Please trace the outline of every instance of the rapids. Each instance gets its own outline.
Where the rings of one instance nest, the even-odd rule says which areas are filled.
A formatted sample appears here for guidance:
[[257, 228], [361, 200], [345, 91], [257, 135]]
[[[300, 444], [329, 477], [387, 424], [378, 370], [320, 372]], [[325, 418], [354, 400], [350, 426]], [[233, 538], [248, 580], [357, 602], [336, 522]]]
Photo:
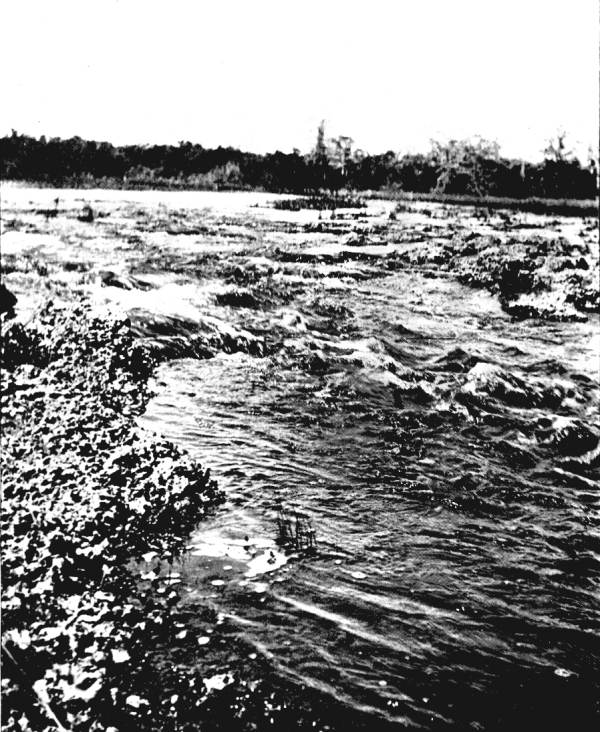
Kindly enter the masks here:
[[[216, 658], [226, 646], [230, 667], [260, 676], [288, 696], [288, 703], [312, 707], [323, 728], [520, 729], [592, 729], [600, 713], [600, 522], [598, 493], [599, 317], [592, 313], [580, 322], [514, 321], [494, 294], [460, 284], [451, 272], [431, 262], [401, 266], [392, 254], [423, 240], [443, 241], [466, 232], [501, 233], [506, 220], [492, 216], [483, 221], [469, 211], [421, 204], [389, 221], [392, 202], [372, 202], [366, 211], [344, 211], [333, 220], [314, 211], [284, 212], [267, 207], [274, 197], [256, 194], [85, 193], [92, 206], [106, 214], [97, 225], [70, 232], [77, 247], [55, 246], [53, 265], [66, 272], [65, 260], [90, 263], [88, 288], [99, 304], [128, 311], [140, 335], [164, 357], [154, 381], [155, 394], [141, 422], [201, 459], [227, 495], [227, 502], [190, 537], [189, 553], [179, 567], [184, 601], [190, 613], [209, 602], [222, 621], [214, 638], [200, 640]], [[311, 519], [318, 547], [312, 555], [278, 545], [276, 519], [279, 509]], [[578, 236], [580, 222], [513, 215], [513, 228], [537, 226], [536, 234]], [[83, 192], [64, 192], [64, 201], [75, 210]], [[10, 246], [26, 252], [16, 232]]]

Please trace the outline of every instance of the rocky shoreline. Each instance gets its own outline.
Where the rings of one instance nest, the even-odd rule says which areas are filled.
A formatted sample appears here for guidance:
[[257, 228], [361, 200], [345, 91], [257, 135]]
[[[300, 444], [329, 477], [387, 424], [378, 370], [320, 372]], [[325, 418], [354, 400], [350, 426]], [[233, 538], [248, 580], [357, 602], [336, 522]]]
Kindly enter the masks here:
[[418, 265], [435, 265], [453, 274], [462, 284], [487, 290], [498, 297], [504, 310], [516, 319], [538, 318], [543, 320], [568, 321], [586, 320], [585, 313], [600, 312], [600, 298], [598, 276], [598, 261], [583, 238], [574, 243], [563, 237], [545, 237], [533, 235], [501, 237], [475, 234], [458, 236], [449, 241], [426, 243], [403, 253], [401, 258]]
[[2, 574], [3, 654], [3, 730], [167, 729], [187, 701], [173, 688], [184, 685], [192, 708], [210, 693], [199, 669], [187, 668], [186, 678], [165, 678], [166, 671], [153, 665], [153, 650], [161, 643], [199, 646], [188, 634], [175, 607], [179, 595], [169, 579], [169, 565], [184, 551], [190, 530], [222, 498], [210, 474], [169, 442], [146, 434], [134, 424], [149, 398], [148, 381], [154, 365], [145, 349], [135, 344], [128, 321], [95, 318], [84, 302], [60, 308], [49, 305], [26, 326], [5, 319], [2, 330], [3, 570]]
[[[217, 638], [225, 620], [205, 596], [190, 609], [182, 599], [178, 570], [186, 558], [190, 533], [225, 498], [208, 471], [171, 442], [141, 429], [136, 423], [152, 395], [149, 385], [158, 358], [170, 355], [138, 335], [130, 320], [98, 314], [86, 299], [75, 292], [61, 306], [48, 303], [25, 325], [3, 314], [1, 323], [3, 499], [2, 524], [2, 732], [149, 731], [208, 729], [271, 729], [275, 719], [283, 728], [310, 729], [328, 729], [322, 703], [290, 702], [292, 691], [265, 679], [264, 662], [246, 648], [233, 649], [230, 639]], [[242, 667], [231, 659], [245, 657]]]

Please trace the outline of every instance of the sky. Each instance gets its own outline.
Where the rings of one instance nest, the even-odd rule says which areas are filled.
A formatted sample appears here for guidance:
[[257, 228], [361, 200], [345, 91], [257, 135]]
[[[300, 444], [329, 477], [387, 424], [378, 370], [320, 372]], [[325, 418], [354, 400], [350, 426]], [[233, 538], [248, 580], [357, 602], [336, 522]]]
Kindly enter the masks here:
[[313, 146], [318, 122], [325, 118], [328, 135], [349, 135], [366, 152], [427, 152], [431, 141], [479, 135], [499, 141], [503, 155], [538, 160], [548, 139], [563, 129], [571, 146], [581, 155], [598, 143], [599, 107], [598, 72], [598, 0], [272, 0], [4, 0], [0, 5], [0, 21], [3, 29], [0, 56], [1, 93], [0, 135], [15, 129], [24, 134], [104, 140], [117, 144], [176, 143], [183, 139], [212, 148], [223, 144], [254, 152], [308, 150]]

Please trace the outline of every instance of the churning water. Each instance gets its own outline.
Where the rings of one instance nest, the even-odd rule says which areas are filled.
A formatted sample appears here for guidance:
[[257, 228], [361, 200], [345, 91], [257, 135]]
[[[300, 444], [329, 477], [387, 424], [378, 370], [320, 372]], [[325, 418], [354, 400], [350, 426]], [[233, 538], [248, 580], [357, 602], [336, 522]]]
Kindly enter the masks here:
[[[152, 400], [142, 423], [176, 442], [202, 461], [227, 495], [227, 501], [193, 535], [181, 571], [184, 600], [191, 614], [210, 603], [219, 617], [219, 632], [199, 640], [213, 656], [283, 692], [288, 706], [311, 707], [319, 727], [341, 729], [593, 729], [600, 715], [600, 525], [598, 479], [598, 317], [575, 323], [514, 322], [487, 291], [466, 288], [434, 263], [402, 266], [390, 254], [407, 245], [469, 233], [498, 233], [504, 223], [496, 217], [483, 222], [465, 211], [421, 206], [388, 222], [389, 202], [318, 224], [317, 212], [278, 212], [264, 206], [269, 195], [60, 192], [67, 205], [78, 206], [82, 197], [110, 215], [75, 236], [77, 254], [113, 271], [96, 294], [129, 311], [141, 335], [172, 350], [158, 369]], [[318, 550], [309, 555], [276, 544], [279, 509], [312, 520]], [[576, 234], [578, 223], [527, 217], [536, 235]], [[358, 232], [376, 232], [376, 241], [349, 240]], [[187, 348], [201, 334], [202, 348]]]
[[[205, 584], [215, 583], [211, 600], [227, 620], [226, 636], [239, 638], [266, 661], [266, 673], [285, 678], [294, 693], [335, 709], [340, 729], [414, 726], [429, 729], [584, 729], [599, 712], [600, 655], [598, 489], [575, 463], [595, 446], [563, 440], [565, 424], [593, 427], [598, 408], [598, 323], [512, 322], [492, 295], [460, 286], [447, 274], [420, 270], [388, 271], [383, 260], [337, 259], [328, 266], [307, 256], [295, 271], [281, 267], [278, 248], [259, 263], [286, 278], [304, 278], [287, 303], [266, 309], [229, 308], [227, 319], [273, 345], [261, 356], [221, 353], [207, 360], [183, 359], [162, 364], [147, 421], [202, 460], [227, 494], [227, 503], [193, 536], [184, 575], [192, 587], [196, 572]], [[316, 555], [285, 557], [274, 544], [278, 506], [311, 518], [319, 547]], [[529, 397], [515, 397], [494, 381], [496, 377], [514, 382]]]

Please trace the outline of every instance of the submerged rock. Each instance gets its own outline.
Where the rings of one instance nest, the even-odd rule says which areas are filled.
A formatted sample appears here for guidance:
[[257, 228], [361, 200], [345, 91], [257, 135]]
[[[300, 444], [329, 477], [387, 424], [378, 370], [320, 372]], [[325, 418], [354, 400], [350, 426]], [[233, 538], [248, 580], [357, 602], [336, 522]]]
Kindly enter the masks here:
[[153, 285], [138, 277], [127, 273], [120, 273], [110, 270], [104, 270], [100, 272], [100, 279], [103, 286], [110, 287], [116, 287], [121, 289], [130, 290], [138, 289], [146, 291], [152, 289]]
[[532, 407], [535, 402], [533, 395], [524, 382], [495, 364], [484, 362], [479, 362], [468, 371], [467, 382], [462, 389], [462, 394], [480, 394], [492, 396], [512, 406], [525, 407]]
[[600, 437], [597, 431], [592, 429], [578, 419], [568, 417], [558, 416], [551, 420], [543, 421], [538, 433], [538, 439], [541, 443], [554, 447], [560, 455], [571, 456], [582, 456], [587, 453], [592, 453], [598, 448]]
[[217, 304], [232, 307], [239, 307], [256, 309], [260, 307], [260, 304], [254, 294], [248, 290], [239, 288], [235, 288], [216, 295]]
[[591, 473], [600, 469], [600, 441], [598, 441], [596, 447], [580, 455], [567, 457], [559, 461], [560, 465], [570, 471], [578, 473]]
[[428, 404], [435, 401], [436, 396], [432, 390], [431, 385], [424, 381], [410, 382], [395, 376], [392, 383], [395, 403], [400, 406], [403, 405], [403, 398], [419, 404]]
[[587, 316], [578, 311], [575, 307], [553, 293], [546, 292], [541, 294], [524, 294], [514, 301], [503, 301], [503, 308], [507, 313], [516, 319], [521, 320], [535, 318], [551, 321], [564, 322], [583, 322], [587, 321]]
[[489, 405], [485, 398], [489, 396], [509, 406], [521, 408], [544, 407], [557, 407], [561, 402], [564, 396], [564, 392], [560, 386], [546, 387], [535, 382], [528, 383], [497, 365], [487, 362], [479, 362], [467, 372], [467, 380], [456, 396], [461, 400], [471, 402], [484, 408]]
[[343, 237], [341, 241], [342, 246], [360, 247], [367, 246], [372, 246], [376, 245], [380, 246], [384, 246], [388, 243], [383, 239], [371, 236], [365, 232], [359, 231], [354, 231]]
[[502, 454], [511, 465], [524, 468], [531, 468], [538, 462], [537, 458], [530, 449], [506, 439], [500, 439], [495, 445], [496, 449]]
[[431, 261], [444, 265], [454, 273], [460, 282], [472, 287], [484, 288], [498, 295], [504, 309], [515, 317], [565, 321], [585, 320], [578, 311], [600, 312], [600, 298], [597, 255], [593, 254], [585, 242], [559, 237], [532, 236], [524, 238], [513, 238], [503, 241], [497, 237], [481, 236], [454, 237], [449, 245], [436, 244], [436, 256], [432, 259], [424, 251], [413, 258], [416, 263]]
[[219, 352], [231, 353], [242, 352], [257, 356], [265, 355], [267, 348], [263, 339], [245, 330], [241, 330], [222, 320], [208, 316], [197, 319], [186, 318], [178, 315], [152, 312], [141, 309], [129, 310], [132, 331], [151, 351], [153, 356], [161, 361], [173, 358], [211, 358]]
[[456, 347], [443, 356], [435, 360], [434, 364], [429, 369], [436, 371], [466, 372], [473, 368], [481, 359], [478, 355], [471, 354], [459, 347]]
[[89, 204], [85, 204], [82, 208], [81, 212], [78, 217], [77, 217], [79, 221], [86, 223], [93, 223], [95, 216], [93, 208]]
[[289, 330], [299, 332], [307, 332], [307, 322], [304, 316], [300, 312], [291, 310], [290, 311], [284, 312], [281, 317], [281, 326]]

